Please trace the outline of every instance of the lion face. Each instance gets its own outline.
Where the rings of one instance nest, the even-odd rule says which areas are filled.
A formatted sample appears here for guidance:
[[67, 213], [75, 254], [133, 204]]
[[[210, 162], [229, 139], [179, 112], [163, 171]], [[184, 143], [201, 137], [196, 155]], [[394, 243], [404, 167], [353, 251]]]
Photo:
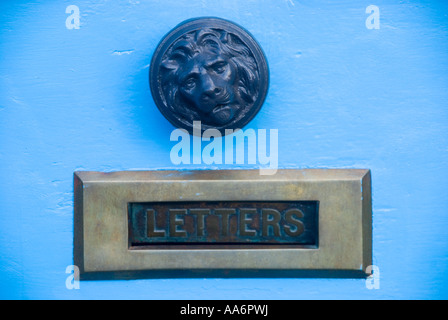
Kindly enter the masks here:
[[221, 30], [213, 29], [201, 29], [187, 34], [175, 41], [164, 56], [162, 64], [164, 68], [160, 75], [163, 92], [167, 106], [182, 120], [187, 123], [200, 120], [205, 125], [217, 127], [228, 125], [238, 120], [243, 111], [251, 107], [258, 93], [258, 72], [256, 63], [247, 47], [234, 35]]
[[179, 75], [180, 93], [194, 108], [200, 115], [201, 119], [207, 122], [223, 125], [233, 119], [235, 115], [235, 104], [237, 97], [237, 93], [235, 89], [235, 84], [237, 79], [236, 66], [225, 56], [207, 50], [197, 54], [184, 65]]

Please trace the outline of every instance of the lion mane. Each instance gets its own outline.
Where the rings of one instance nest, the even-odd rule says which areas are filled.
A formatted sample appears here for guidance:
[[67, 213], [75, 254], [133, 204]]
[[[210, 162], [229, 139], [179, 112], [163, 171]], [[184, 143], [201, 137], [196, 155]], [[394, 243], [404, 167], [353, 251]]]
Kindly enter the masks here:
[[239, 120], [247, 109], [254, 103], [257, 97], [259, 89], [259, 74], [256, 62], [249, 49], [236, 35], [219, 29], [213, 29], [209, 28], [188, 33], [175, 41], [165, 54], [162, 60], [162, 67], [159, 76], [164, 103], [171, 112], [177, 115], [179, 120], [190, 126], [194, 120], [202, 120], [198, 110], [179, 93], [180, 82], [179, 78], [181, 74], [180, 67], [183, 63], [187, 62], [197, 54], [207, 50], [220, 54], [227, 59], [228, 63], [232, 63], [236, 71], [237, 76], [234, 88], [236, 98], [239, 105], [235, 115], [231, 122], [235, 122]]

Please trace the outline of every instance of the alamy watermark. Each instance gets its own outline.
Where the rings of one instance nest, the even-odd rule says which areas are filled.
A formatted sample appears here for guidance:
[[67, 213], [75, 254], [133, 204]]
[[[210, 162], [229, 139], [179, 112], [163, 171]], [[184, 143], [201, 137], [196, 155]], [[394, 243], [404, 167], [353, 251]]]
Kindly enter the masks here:
[[[260, 164], [260, 175], [272, 175], [276, 173], [278, 168], [278, 129], [269, 129], [269, 137], [266, 129], [248, 129], [244, 130], [238, 129], [226, 129], [224, 138], [218, 129], [208, 129], [202, 132], [200, 121], [193, 121], [193, 136], [191, 136], [186, 129], [175, 129], [170, 136], [170, 141], [178, 141], [178, 143], [172, 147], [170, 154], [171, 162], [176, 165], [183, 164], [244, 164], [247, 156], [247, 164]], [[202, 142], [208, 143], [202, 149]], [[247, 153], [246, 155], [245, 148], [247, 144]]]
[[66, 13], [71, 15], [66, 18], [66, 20], [65, 24], [67, 29], [79, 29], [80, 27], [80, 11], [78, 6], [74, 5], [70, 5], [66, 7]]
[[378, 266], [373, 265], [366, 267], [366, 273], [371, 275], [367, 277], [366, 282], [365, 284], [367, 289], [371, 290], [373, 289], [377, 290], [380, 289], [380, 271]]
[[76, 289], [80, 289], [80, 271], [78, 266], [74, 265], [71, 265], [67, 266], [66, 271], [65, 273], [70, 275], [66, 278], [66, 280], [65, 284], [67, 289], [71, 290]]
[[370, 14], [367, 18], [365, 22], [366, 28], [371, 30], [372, 29], [380, 29], [380, 10], [378, 6], [374, 5], [369, 5], [366, 9], [366, 14]]

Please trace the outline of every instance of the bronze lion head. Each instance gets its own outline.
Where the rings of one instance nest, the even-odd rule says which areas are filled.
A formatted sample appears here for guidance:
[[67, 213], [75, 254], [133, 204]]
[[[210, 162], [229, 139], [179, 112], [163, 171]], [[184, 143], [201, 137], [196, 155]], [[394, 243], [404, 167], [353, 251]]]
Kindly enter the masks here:
[[[158, 51], [158, 67], [153, 66], [154, 60], [150, 72], [157, 72], [151, 79], [151, 86], [156, 103], [164, 115], [173, 123], [190, 131], [193, 121], [201, 121], [203, 129], [214, 128], [221, 130], [227, 128], [234, 128], [242, 123], [242, 119], [249, 120], [257, 113], [263, 102], [267, 89], [267, 67], [261, 49], [254, 53], [254, 49], [247, 44], [247, 40], [233, 28], [225, 28], [220, 24], [214, 24], [209, 21], [200, 27], [193, 28], [180, 35], [176, 33], [175, 38], [168, 45], [162, 41], [161, 46], [165, 46], [163, 53]], [[207, 18], [214, 21], [230, 23], [224, 20]], [[252, 47], [257, 44], [250, 37]], [[180, 26], [185, 28], [185, 23]]]

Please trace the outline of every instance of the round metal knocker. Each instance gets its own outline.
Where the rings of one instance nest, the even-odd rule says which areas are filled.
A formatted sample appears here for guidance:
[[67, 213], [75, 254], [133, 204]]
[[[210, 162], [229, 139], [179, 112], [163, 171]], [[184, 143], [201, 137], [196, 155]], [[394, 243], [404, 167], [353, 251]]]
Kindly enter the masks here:
[[164, 37], [156, 49], [151, 62], [150, 73], [150, 85], [153, 98], [160, 111], [175, 127], [185, 129], [189, 132], [193, 133], [193, 122], [200, 121], [202, 131], [209, 129], [218, 129], [222, 135], [226, 134], [225, 129], [235, 129], [243, 127], [254, 118], [262, 106], [267, 94], [269, 83], [269, 71], [265, 56], [261, 48], [254, 38], [246, 30], [232, 22], [218, 18], [199, 18], [186, 21], [177, 26]]

